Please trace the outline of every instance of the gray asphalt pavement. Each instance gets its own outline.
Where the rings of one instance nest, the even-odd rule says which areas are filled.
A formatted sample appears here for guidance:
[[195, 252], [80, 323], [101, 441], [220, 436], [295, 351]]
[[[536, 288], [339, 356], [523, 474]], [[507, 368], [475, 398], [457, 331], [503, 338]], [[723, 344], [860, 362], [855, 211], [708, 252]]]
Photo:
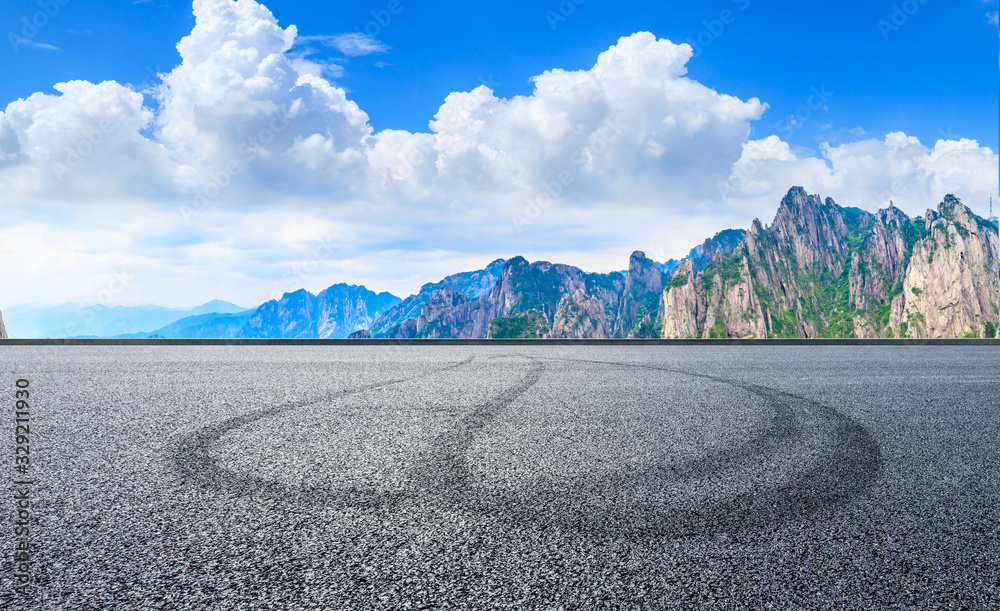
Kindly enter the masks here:
[[[36, 609], [561, 609], [719, 608], [724, 609], [993, 609], [1000, 605], [1000, 417], [996, 382], [1000, 349], [992, 347], [371, 346], [321, 347], [102, 347], [0, 346], [0, 396], [5, 396], [2, 550], [0, 607]], [[15, 594], [14, 390], [17, 378], [31, 382], [32, 597]]]

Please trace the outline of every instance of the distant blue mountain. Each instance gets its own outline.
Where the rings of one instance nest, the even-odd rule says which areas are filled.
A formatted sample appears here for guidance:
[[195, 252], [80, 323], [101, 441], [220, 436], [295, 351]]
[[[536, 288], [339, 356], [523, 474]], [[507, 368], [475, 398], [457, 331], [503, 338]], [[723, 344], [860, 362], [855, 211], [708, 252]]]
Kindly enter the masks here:
[[265, 338], [346, 338], [355, 331], [367, 329], [375, 318], [400, 302], [399, 298], [389, 293], [375, 293], [362, 286], [342, 284], [334, 285], [315, 295], [303, 290], [287, 293], [280, 299], [267, 302], [256, 308], [230, 313], [211, 313], [189, 316], [149, 332], [120, 335], [120, 338]]
[[285, 294], [280, 300], [272, 300], [260, 306], [239, 331], [237, 337], [250, 338], [346, 338], [355, 331], [367, 329], [378, 316], [402, 300], [388, 292], [376, 293], [362, 286], [342, 284], [334, 285], [315, 295], [303, 290]]
[[245, 311], [243, 307], [220, 300], [214, 300], [202, 305], [191, 308], [168, 308], [152, 305], [107, 307], [102, 305], [66, 304], [51, 306], [29, 305], [12, 306], [4, 309], [4, 318], [10, 338], [112, 337], [133, 334], [143, 336], [185, 317], [212, 313], [229, 314]]
[[255, 313], [257, 309], [249, 309], [240, 312], [229, 314], [208, 313], [183, 318], [153, 332], [122, 335], [116, 337], [124, 339], [160, 337], [161, 338], [176, 338], [199, 339], [230, 338], [238, 337], [241, 330]]
[[232, 314], [245, 311], [249, 308], [241, 307], [226, 301], [216, 299], [208, 302], [200, 306], [188, 310], [188, 316], [195, 316], [205, 314]]

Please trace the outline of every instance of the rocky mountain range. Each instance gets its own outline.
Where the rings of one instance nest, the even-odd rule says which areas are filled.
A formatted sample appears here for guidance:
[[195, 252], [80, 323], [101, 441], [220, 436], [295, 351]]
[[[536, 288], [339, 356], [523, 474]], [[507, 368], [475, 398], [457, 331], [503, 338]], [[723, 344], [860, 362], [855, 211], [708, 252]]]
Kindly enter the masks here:
[[894, 206], [873, 213], [837, 205], [796, 187], [783, 199], [771, 226], [755, 220], [744, 240], [729, 253], [717, 253], [700, 273], [689, 262], [680, 266], [663, 293], [662, 336], [666, 338], [793, 338], [838, 337], [875, 338], [911, 337], [915, 338], [996, 337], [998, 313], [997, 227], [992, 223], [977, 216], [953, 196], [946, 196], [937, 209], [912, 219]]
[[998, 316], [997, 227], [976, 215], [950, 194], [936, 209], [912, 219], [894, 206], [873, 213], [840, 205], [795, 187], [781, 201], [773, 222], [766, 226], [756, 219], [749, 230], [725, 230], [696, 248], [683, 261], [654, 262], [638, 251], [632, 254], [626, 273], [594, 274], [569, 265], [527, 261], [519, 256], [507, 262], [493, 288], [476, 299], [447, 286], [439, 286], [416, 314], [371, 336], [398, 338], [888, 338], [996, 337]]
[[[458, 273], [427, 285], [405, 299], [353, 285], [336, 284], [315, 295], [301, 289], [246, 311], [219, 300], [185, 312], [152, 307], [96, 309], [97, 329], [114, 329], [166, 319], [164, 327], [117, 337], [240, 338], [724, 338], [913, 338], [996, 337], [1000, 313], [998, 295], [997, 226], [973, 213], [951, 194], [925, 215], [911, 218], [894, 206], [873, 213], [840, 205], [794, 186], [783, 199], [770, 226], [755, 220], [749, 230], [726, 229], [696, 247], [683, 259], [657, 263], [636, 250], [625, 272], [590, 273], [570, 265], [514, 258], [496, 260], [480, 270]], [[79, 309], [68, 304], [39, 312], [20, 305], [18, 323], [26, 328], [65, 325], [67, 315], [78, 327]]]
[[[566, 336], [589, 337], [611, 337], [624, 280], [622, 274], [588, 274], [575, 267], [545, 262], [528, 263], [523, 257], [515, 257], [506, 263], [499, 278], [489, 292], [474, 300], [448, 287], [439, 290], [423, 308], [418, 318], [406, 320], [388, 333], [386, 337], [403, 338], [561, 337]], [[564, 296], [577, 296], [578, 305], [568, 311]], [[658, 281], [662, 273], [647, 259]]]
[[[671, 275], [662, 266], [638, 251], [632, 254], [627, 272], [589, 273], [573, 266], [542, 261], [530, 263], [521, 256], [505, 262], [493, 287], [475, 299], [465, 293], [445, 285], [435, 291], [416, 316], [405, 319], [391, 328], [384, 327], [371, 333], [371, 337], [408, 338], [655, 338], [660, 334], [660, 304], [663, 290]], [[708, 240], [694, 251], [689, 259], [699, 266], [709, 264], [716, 253], [728, 253], [738, 242], [732, 239], [741, 232], [728, 231]]]

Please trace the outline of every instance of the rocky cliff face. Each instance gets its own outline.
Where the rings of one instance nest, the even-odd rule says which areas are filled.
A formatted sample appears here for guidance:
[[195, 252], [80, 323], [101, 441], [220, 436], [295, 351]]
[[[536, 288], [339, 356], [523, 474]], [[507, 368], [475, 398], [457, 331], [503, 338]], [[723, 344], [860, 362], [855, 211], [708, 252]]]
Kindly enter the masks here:
[[486, 334], [487, 339], [540, 339], [551, 337], [551, 328], [548, 320], [543, 313], [537, 310], [529, 310], [518, 314], [496, 318], [491, 321]]
[[362, 286], [336, 284], [315, 295], [303, 290], [285, 294], [281, 300], [274, 300], [261, 305], [240, 330], [236, 337], [251, 338], [345, 338], [357, 330], [367, 328], [376, 317], [400, 302], [399, 298], [387, 293], [376, 294]]
[[707, 305], [702, 292], [697, 291], [693, 283], [694, 279], [693, 265], [690, 260], [682, 263], [665, 289], [661, 300], [662, 308], [661, 336], [667, 338], [695, 338], [705, 326], [705, 320]]
[[432, 297], [422, 308], [418, 317], [406, 320], [395, 329], [391, 337], [402, 338], [480, 338], [484, 336], [490, 320], [489, 313], [484, 309], [485, 304], [479, 300], [471, 301], [464, 292], [459, 292], [447, 286], [435, 292]]
[[672, 338], [726, 337], [739, 338], [766, 337], [765, 315], [754, 288], [753, 281], [746, 259], [741, 257], [735, 276], [726, 280], [720, 275], [702, 275], [697, 277], [697, 281], [703, 283], [700, 288], [696, 286], [696, 276], [693, 270], [693, 262], [686, 262], [672, 280], [663, 294], [662, 305], [662, 336]]
[[976, 217], [951, 195], [926, 218], [911, 219], [893, 206], [873, 214], [808, 195], [800, 188], [793, 188], [781, 203], [773, 223], [766, 227], [756, 220], [740, 245], [729, 253], [717, 253], [700, 274], [689, 264], [681, 267], [663, 292], [661, 336], [680, 338], [711, 337], [928, 337], [983, 336], [995, 331], [996, 317], [997, 268], [996, 255], [997, 231], [991, 224]]
[[890, 327], [900, 334], [922, 338], [945, 337], [995, 337], [997, 321], [997, 232], [993, 225], [973, 215], [956, 199], [949, 197], [934, 211], [928, 209], [925, 219], [926, 236], [914, 249], [902, 283], [902, 290], [891, 302]]
[[550, 335], [554, 337], [575, 339], [588, 338], [611, 338], [613, 334], [607, 303], [599, 297], [588, 293], [585, 288], [579, 288], [571, 294], [566, 295], [560, 299], [551, 327]]
[[665, 278], [659, 267], [641, 251], [634, 251], [630, 258], [630, 265], [626, 276], [616, 322], [615, 321], [613, 336], [621, 338], [642, 338], [657, 337], [658, 331], [657, 323], [661, 318], [661, 296]]
[[3, 320], [2, 313], [0, 313], [0, 339], [8, 339], [8, 336], [7, 331], [4, 325]]

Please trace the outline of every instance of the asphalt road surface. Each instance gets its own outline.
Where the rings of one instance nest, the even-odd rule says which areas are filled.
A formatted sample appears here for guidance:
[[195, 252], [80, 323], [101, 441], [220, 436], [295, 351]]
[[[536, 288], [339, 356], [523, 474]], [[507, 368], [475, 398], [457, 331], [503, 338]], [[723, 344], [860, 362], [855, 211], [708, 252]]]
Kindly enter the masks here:
[[[0, 394], [5, 400], [2, 546], [0, 607], [15, 609], [394, 609], [891, 608], [992, 609], [1000, 605], [1000, 416], [996, 386], [1000, 349], [989, 347], [758, 347], [644, 346], [50, 347], [0, 346]], [[32, 597], [14, 593], [15, 560], [14, 390], [18, 378], [30, 382]]]

